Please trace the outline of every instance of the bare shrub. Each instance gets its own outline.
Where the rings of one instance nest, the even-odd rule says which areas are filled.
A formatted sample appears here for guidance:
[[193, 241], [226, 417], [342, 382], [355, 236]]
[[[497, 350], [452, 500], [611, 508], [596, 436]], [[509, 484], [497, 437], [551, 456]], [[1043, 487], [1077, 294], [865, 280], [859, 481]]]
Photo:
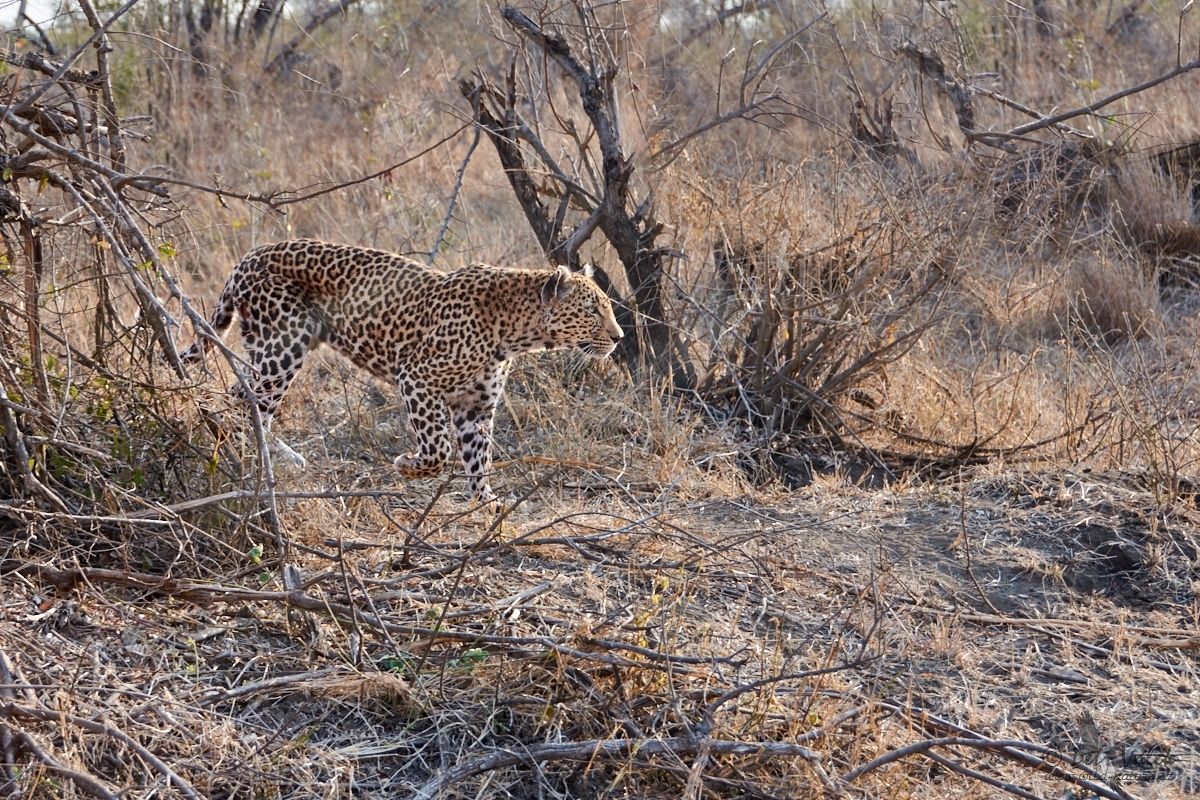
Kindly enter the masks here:
[[826, 171], [814, 164], [810, 170], [781, 169], [760, 181], [691, 178], [674, 199], [709, 221], [711, 260], [680, 273], [682, 301], [677, 300], [679, 318], [705, 333], [695, 345], [704, 372], [697, 391], [711, 404], [743, 418], [763, 436], [820, 431], [851, 440], [874, 425], [874, 413], [883, 403], [877, 389], [887, 383], [887, 368], [903, 356], [938, 320], [940, 303], [957, 267], [953, 257], [946, 258], [954, 222], [940, 211], [944, 191], [932, 186], [926, 195], [894, 196], [869, 167]]

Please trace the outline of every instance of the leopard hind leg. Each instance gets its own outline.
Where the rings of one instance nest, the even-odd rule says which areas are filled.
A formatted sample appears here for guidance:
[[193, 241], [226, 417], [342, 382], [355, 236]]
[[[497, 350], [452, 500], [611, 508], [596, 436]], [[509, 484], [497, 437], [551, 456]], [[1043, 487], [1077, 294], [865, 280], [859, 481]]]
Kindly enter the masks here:
[[[256, 400], [265, 435], [273, 456], [284, 462], [303, 467], [306, 463], [305, 459], [278, 436], [271, 433], [272, 419], [311, 347], [319, 341], [321, 328], [316, 315], [310, 312], [276, 315], [273, 321], [248, 313], [242, 313], [242, 337], [250, 369], [247, 383]], [[236, 391], [245, 401], [250, 402], [240, 382]]]

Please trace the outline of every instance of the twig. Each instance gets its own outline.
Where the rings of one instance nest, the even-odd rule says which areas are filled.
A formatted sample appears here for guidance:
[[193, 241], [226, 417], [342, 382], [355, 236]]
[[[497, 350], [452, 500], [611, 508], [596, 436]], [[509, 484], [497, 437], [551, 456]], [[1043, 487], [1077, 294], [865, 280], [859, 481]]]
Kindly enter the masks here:
[[169, 783], [174, 783], [184, 795], [193, 800], [200, 800], [200, 796], [192, 786], [149, 750], [121, 730], [110, 725], [55, 711], [30, 708], [10, 702], [0, 708], [0, 714], [7, 716], [22, 716], [48, 722], [66, 722], [88, 731], [109, 736], [124, 744], [136, 752], [139, 756], [167, 779]]
[[1181, 65], [1157, 77], [1115, 93], [1085, 106], [1068, 111], [1014, 128], [1007, 132], [982, 132], [986, 135], [1006, 138], [1022, 136], [1032, 132], [1056, 125], [1069, 119], [1090, 114], [1101, 108], [1126, 97], [1149, 89], [1200, 67], [1200, 58]]
[[66, 74], [88, 47], [103, 38], [108, 28], [133, 7], [140, 0], [128, 0], [125, 4], [116, 10], [107, 21], [95, 28], [92, 35], [63, 61], [48, 80], [16, 106], [7, 107], [6, 112], [10, 114], [14, 113], [18, 114], [29, 109]]
[[474, 132], [472, 141], [458, 171], [445, 217], [429, 253], [427, 263], [432, 266], [452, 221], [455, 208], [461, 189], [467, 167], [473, 154], [479, 143], [482, 128], [479, 123], [479, 112], [481, 101], [481, 89], [477, 89], [473, 101], [473, 112]]
[[[114, 98], [107, 54], [112, 51], [105, 31], [124, 10], [119, 11], [102, 24], [90, 0], [79, 0], [80, 6], [95, 33], [95, 45], [100, 85], [112, 161], [119, 170], [125, 170], [125, 149], [121, 138], [120, 121]], [[130, 0], [129, 8], [138, 0]]]
[[986, 606], [999, 617], [1001, 613], [992, 602], [974, 574], [972, 560], [969, 534], [966, 522], [966, 483], [960, 473], [960, 498], [959, 519], [960, 531], [959, 538], [961, 538], [965, 561], [966, 572]]
[[741, 106], [735, 109], [698, 126], [656, 152], [652, 154], [656, 168], [661, 169], [674, 161], [690, 141], [714, 128], [736, 119], [744, 118], [753, 113], [761, 110], [763, 106], [780, 99], [783, 95], [777, 94], [772, 94], [758, 100]]
[[760, 75], [775, 56], [818, 22], [826, 18], [829, 12], [826, 10], [808, 23], [785, 37], [778, 42], [764, 55], [755, 68], [746, 72], [740, 86], [740, 102], [745, 103], [745, 90]]
[[[746, 89], [763, 71], [770, 61], [790, 43], [828, 15], [827, 10], [808, 23], [784, 38], [768, 51], [753, 69], [748, 69], [743, 77], [739, 92], [739, 107], [716, 117], [698, 126], [651, 155], [656, 169], [662, 169], [674, 161], [690, 141], [717, 127], [736, 119], [747, 118], [756, 112], [763, 111], [764, 107], [782, 99], [782, 94], [774, 93], [750, 101], [746, 100]], [[752, 97], [756, 94], [759, 87], [755, 87]]]

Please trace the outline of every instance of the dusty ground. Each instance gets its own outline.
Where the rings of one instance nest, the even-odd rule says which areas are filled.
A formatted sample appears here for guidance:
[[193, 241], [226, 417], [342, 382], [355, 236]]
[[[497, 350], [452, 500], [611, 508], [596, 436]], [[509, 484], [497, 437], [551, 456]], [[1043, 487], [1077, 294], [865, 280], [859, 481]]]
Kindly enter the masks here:
[[[537, 403], [517, 392], [503, 426], [509, 461], [496, 482], [508, 490], [512, 512], [501, 520], [468, 510], [458, 480], [397, 486], [386, 464], [394, 443], [330, 432], [322, 456], [311, 437], [291, 436], [315, 456], [310, 471], [281, 473], [281, 519], [296, 544], [288, 571], [273, 565], [264, 514], [255, 514], [243, 540], [205, 542], [202, 530], [217, 505], [181, 510], [155, 539], [132, 526], [104, 527], [87, 563], [39, 555], [37, 538], [10, 545], [9, 569], [19, 561], [53, 563], [64, 573], [19, 569], [6, 577], [0, 609], [0, 641], [14, 673], [10, 701], [71, 716], [25, 721], [29, 734], [107, 785], [173, 795], [166, 775], [108, 733], [85, 732], [83, 720], [101, 720], [141, 742], [202, 796], [549, 797], [805, 796], [843, 791], [849, 796], [995, 796], [995, 789], [915, 754], [856, 776], [852, 770], [898, 747], [950, 734], [1046, 745], [1078, 760], [1066, 770], [1115, 797], [1176, 798], [1200, 792], [1200, 708], [1197, 514], [1190, 498], [1156, 499], [1135, 477], [1016, 469], [964, 474], [961, 480], [860, 489], [835, 473], [795, 491], [718, 478], [663, 481], [643, 466], [597, 468], [578, 453], [533, 456], [526, 448], [543, 433], [514, 433], [514, 419], [533, 418]], [[945, 746], [944, 757], [1039, 797], [1090, 796], [1088, 789], [978, 748]], [[820, 770], [794, 755], [769, 759], [718, 753], [698, 760], [683, 742], [699, 725], [720, 741], [805, 745], [820, 755]], [[28, 796], [75, 796], [76, 786], [42, 765], [22, 763], [14, 781]], [[378, 435], [394, 411], [364, 391], [359, 420]], [[226, 565], [203, 579], [184, 568], [204, 561]], [[514, 761], [472, 772], [479, 760], [505, 753]], [[596, 753], [631, 740], [642, 755]], [[255, 510], [236, 499], [224, 502], [231, 514]], [[621, 459], [592, 450], [595, 462], [616, 466]], [[306, 414], [299, 406], [288, 424], [301, 431]], [[645, 741], [676, 748], [656, 755]]]

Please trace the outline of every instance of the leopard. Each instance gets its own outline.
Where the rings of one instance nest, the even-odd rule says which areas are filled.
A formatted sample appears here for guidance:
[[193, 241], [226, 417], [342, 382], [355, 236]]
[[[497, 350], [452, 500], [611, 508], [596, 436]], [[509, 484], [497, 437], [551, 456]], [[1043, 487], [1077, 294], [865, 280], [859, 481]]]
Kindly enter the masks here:
[[[448, 273], [402, 255], [366, 247], [307, 239], [295, 239], [253, 248], [236, 264], [225, 284], [209, 323], [218, 338], [238, 319], [248, 370], [232, 391], [248, 408], [256, 403], [272, 455], [303, 468], [307, 461], [270, 430], [271, 422], [307, 355], [319, 344], [330, 346], [366, 372], [399, 388], [417, 450], [394, 458], [394, 466], [403, 478], [413, 480], [438, 476], [453, 456], [452, 425], [470, 494], [480, 504], [496, 503], [497, 497], [490, 484], [495, 413], [515, 356], [542, 351], [574, 349], [595, 360], [611, 356], [625, 335], [608, 296], [596, 282], [591, 268], [524, 269], [473, 263]], [[202, 361], [216, 340], [200, 332], [195, 342], [180, 356], [186, 362]]]

